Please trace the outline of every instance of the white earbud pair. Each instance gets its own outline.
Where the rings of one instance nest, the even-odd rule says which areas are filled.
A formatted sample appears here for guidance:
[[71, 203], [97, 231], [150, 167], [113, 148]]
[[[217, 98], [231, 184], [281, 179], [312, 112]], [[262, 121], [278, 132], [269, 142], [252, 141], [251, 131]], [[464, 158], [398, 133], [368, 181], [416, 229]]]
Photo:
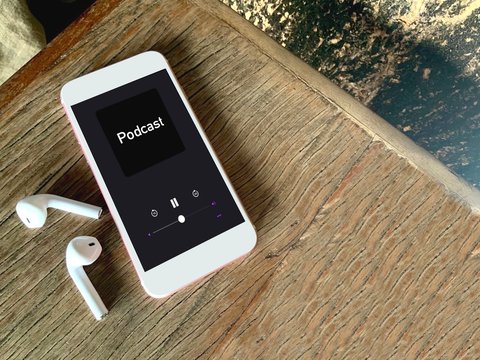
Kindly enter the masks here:
[[[102, 248], [100, 244], [96, 238], [88, 236], [80, 236], [71, 240], [67, 247], [66, 254], [66, 261], [68, 272], [97, 320], [101, 320], [108, 312], [103, 302], [85, 272], [83, 266], [89, 265], [96, 261], [100, 255]], [[54, 208], [88, 217], [98, 219], [102, 213], [102, 209], [96, 206], [54, 195], [46, 194], [39, 194], [24, 198], [17, 203], [16, 208], [16, 212], [24, 224], [30, 228], [38, 228], [44, 225], [47, 217], [47, 208]]]

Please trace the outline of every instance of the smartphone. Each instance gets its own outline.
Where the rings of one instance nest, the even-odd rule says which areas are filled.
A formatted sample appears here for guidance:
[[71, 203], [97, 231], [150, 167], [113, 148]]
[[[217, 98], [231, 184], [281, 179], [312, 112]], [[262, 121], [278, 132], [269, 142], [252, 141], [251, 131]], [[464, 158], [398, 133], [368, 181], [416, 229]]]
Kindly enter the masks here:
[[153, 297], [165, 297], [251, 251], [256, 243], [256, 232], [204, 132], [165, 58], [158, 52], [148, 51], [70, 81], [61, 88], [61, 101], [126, 247], [145, 291]]

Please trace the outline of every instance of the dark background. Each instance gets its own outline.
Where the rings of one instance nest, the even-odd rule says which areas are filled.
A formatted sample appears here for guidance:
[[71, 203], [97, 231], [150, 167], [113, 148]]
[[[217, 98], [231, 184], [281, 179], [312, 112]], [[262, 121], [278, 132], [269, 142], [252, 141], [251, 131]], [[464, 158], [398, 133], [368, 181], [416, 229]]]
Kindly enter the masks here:
[[49, 42], [61, 32], [95, 1], [93, 0], [27, 0], [27, 3], [32, 13], [40, 22], [44, 28], [47, 42]]

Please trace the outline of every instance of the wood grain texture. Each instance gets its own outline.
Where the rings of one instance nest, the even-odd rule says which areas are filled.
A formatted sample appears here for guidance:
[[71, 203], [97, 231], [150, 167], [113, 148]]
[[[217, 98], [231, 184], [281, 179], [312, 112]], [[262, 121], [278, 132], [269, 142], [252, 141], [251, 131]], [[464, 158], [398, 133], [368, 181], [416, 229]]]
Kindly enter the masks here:
[[200, 6], [206, 9], [214, 16], [222, 20], [246, 37], [264, 53], [276, 61], [301, 81], [307, 83], [312, 90], [319, 93], [349, 114], [352, 120], [377, 139], [382, 140], [387, 147], [393, 149], [396, 153], [405, 158], [414, 166], [429, 176], [433, 177], [437, 183], [443, 185], [448, 192], [459, 198], [470, 206], [474, 212], [480, 213], [480, 191], [453, 173], [430, 153], [416, 144], [406, 136], [400, 136], [398, 130], [376, 114], [333, 83], [327, 78], [292, 54], [286, 51], [270, 38], [262, 35], [261, 31], [255, 27], [250, 26], [239, 17], [230, 16], [228, 9], [221, 7], [218, 3], [210, 1], [194, 0]]
[[[348, 111], [315, 87], [320, 83], [299, 77], [296, 65], [282, 63], [276, 56], [289, 54], [278, 46], [275, 57], [258, 43], [259, 32], [234, 28], [242, 20], [216, 2], [154, 1], [125, 1], [101, 14], [81, 37], [74, 28], [95, 15], [96, 9], [109, 7], [100, 0], [76, 25], [60, 36], [78, 36], [66, 47], [57, 41], [54, 63], [44, 65], [34, 78], [30, 78], [38, 58], [1, 90], [22, 89], [12, 96], [2, 95], [0, 124], [1, 168], [0, 245], [0, 358], [176, 359], [211, 358], [265, 359], [320, 358], [478, 358], [480, 351], [480, 281], [480, 220], [468, 205], [445, 188], [445, 184], [423, 171], [382, 136], [358, 122], [359, 112]], [[97, 222], [54, 211], [49, 214], [48, 226], [36, 231], [26, 229], [13, 213], [16, 201], [29, 193], [50, 192], [106, 206], [62, 111], [58, 97], [61, 84], [77, 76], [148, 49], [158, 50], [168, 58], [259, 233], [258, 245], [250, 255], [163, 301], [150, 298], [144, 293], [108, 211]], [[105, 249], [99, 261], [86, 270], [111, 312], [104, 321], [95, 322], [68, 276], [63, 257], [69, 239], [80, 234], [97, 236]], [[23, 87], [16, 82], [29, 78]]]

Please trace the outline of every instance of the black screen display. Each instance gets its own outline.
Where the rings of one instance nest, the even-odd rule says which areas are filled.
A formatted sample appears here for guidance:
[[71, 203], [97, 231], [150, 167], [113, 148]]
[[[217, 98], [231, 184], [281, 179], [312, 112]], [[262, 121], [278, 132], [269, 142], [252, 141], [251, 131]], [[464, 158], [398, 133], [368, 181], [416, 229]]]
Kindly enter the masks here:
[[143, 267], [147, 271], [164, 262], [244, 222], [243, 218], [166, 70], [163, 70], [72, 106], [73, 111], [90, 148]]

